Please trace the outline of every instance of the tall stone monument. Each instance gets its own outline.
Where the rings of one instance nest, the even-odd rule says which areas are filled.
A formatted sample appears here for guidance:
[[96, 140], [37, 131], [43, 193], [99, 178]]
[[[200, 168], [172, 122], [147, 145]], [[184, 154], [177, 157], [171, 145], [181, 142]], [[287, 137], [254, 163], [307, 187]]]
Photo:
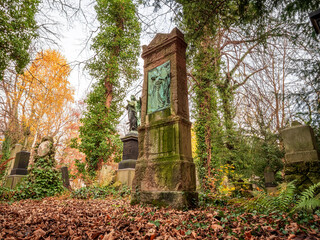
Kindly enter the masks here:
[[132, 199], [132, 203], [149, 203], [157, 205], [168, 205], [177, 208], [192, 207], [197, 204], [198, 196], [196, 188], [195, 166], [193, 162], [191, 148], [191, 138], [188, 101], [186, 69], [186, 58], [185, 54], [187, 45], [184, 40], [184, 35], [176, 28], [169, 34], [157, 34], [148, 46], [143, 46], [142, 58], [144, 59], [144, 80], [142, 93], [141, 114], [141, 125], [138, 129], [139, 137], [139, 154], [136, 166], [135, 176], [133, 180]]
[[320, 180], [320, 163], [319, 154], [316, 149], [316, 143], [313, 131], [310, 126], [301, 125], [297, 125], [281, 130], [281, 136], [282, 136], [286, 154], [285, 155], [285, 180], [289, 182], [295, 180], [296, 180], [296, 184], [299, 190], [302, 190], [309, 186], [319, 182]]

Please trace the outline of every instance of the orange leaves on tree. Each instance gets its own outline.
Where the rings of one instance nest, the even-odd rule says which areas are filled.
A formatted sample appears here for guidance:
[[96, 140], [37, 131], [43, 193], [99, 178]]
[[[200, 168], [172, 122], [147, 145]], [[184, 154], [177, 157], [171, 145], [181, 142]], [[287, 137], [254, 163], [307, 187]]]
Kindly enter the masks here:
[[38, 53], [35, 60], [32, 63], [30, 67], [24, 74], [19, 77], [18, 85], [19, 91], [23, 93], [23, 99], [20, 100], [21, 106], [21, 121], [25, 126], [29, 126], [33, 135], [33, 141], [32, 148], [40, 136], [49, 135], [54, 136], [61, 128], [68, 115], [65, 110], [66, 106], [73, 101], [73, 95], [74, 91], [71, 87], [68, 79], [71, 69], [66, 60], [58, 51], [49, 49]]

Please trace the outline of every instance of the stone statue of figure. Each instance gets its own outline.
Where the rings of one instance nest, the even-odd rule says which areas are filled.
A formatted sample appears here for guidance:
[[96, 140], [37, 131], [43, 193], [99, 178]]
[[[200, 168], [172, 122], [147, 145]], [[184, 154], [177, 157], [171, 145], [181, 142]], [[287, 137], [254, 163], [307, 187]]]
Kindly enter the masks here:
[[137, 131], [139, 119], [138, 118], [138, 113], [140, 118], [140, 112], [141, 106], [140, 101], [137, 101], [134, 95], [131, 95], [131, 99], [128, 103], [126, 107], [127, 111], [128, 111], [129, 127], [129, 131]]

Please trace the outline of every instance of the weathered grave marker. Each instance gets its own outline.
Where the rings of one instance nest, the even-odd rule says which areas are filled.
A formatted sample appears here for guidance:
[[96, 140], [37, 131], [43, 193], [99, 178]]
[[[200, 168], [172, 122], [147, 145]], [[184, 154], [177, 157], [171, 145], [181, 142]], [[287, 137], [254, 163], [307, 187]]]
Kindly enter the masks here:
[[320, 181], [320, 165], [319, 154], [316, 149], [316, 143], [313, 131], [310, 126], [300, 125], [296, 125], [289, 128], [283, 129], [281, 132], [286, 153], [285, 156], [285, 180], [289, 182], [290, 181], [296, 180], [297, 187], [301, 190]]
[[70, 184], [69, 177], [68, 167], [65, 166], [60, 168], [62, 176], [63, 185], [64, 187], [69, 189], [70, 188], [71, 188]]
[[15, 158], [14, 160], [14, 164], [9, 176], [7, 176], [7, 179], [6, 186], [10, 188], [14, 188], [21, 180], [23, 178], [28, 174], [28, 170], [27, 170], [29, 162], [30, 154], [29, 152], [25, 151], [21, 151], [17, 153]]
[[157, 205], [169, 205], [177, 208], [192, 207], [196, 205], [198, 196], [196, 189], [196, 185], [195, 166], [193, 162], [191, 148], [191, 138], [188, 101], [186, 69], [186, 58], [185, 53], [187, 45], [184, 40], [184, 35], [176, 28], [169, 34], [157, 34], [148, 46], [143, 46], [144, 72], [144, 80], [142, 93], [141, 114], [141, 125], [138, 129], [139, 133], [139, 156], [136, 165], [135, 176], [133, 182], [133, 187], [132, 202], [151, 203]]

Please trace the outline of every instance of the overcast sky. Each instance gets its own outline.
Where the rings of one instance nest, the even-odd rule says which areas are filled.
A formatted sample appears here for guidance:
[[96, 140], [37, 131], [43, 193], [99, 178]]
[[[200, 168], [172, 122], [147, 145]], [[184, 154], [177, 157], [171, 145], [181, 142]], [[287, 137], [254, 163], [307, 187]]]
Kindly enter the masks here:
[[[65, 15], [58, 11], [55, 11], [44, 6], [41, 8], [41, 12], [38, 16], [39, 22], [45, 22], [49, 23], [53, 20], [57, 22], [57, 25], [48, 25], [53, 32], [59, 32], [59, 39], [52, 37], [59, 44], [56, 45], [49, 43], [44, 40], [45, 44], [41, 48], [53, 48], [59, 50], [67, 59], [73, 70], [69, 79], [75, 90], [75, 99], [78, 100], [85, 98], [89, 90], [91, 85], [95, 80], [90, 77], [83, 69], [85, 61], [89, 59], [92, 55], [90, 48], [91, 40], [94, 35], [92, 32], [96, 30], [98, 26], [94, 9], [94, 5], [95, 1], [89, 0], [82, 0], [81, 2], [82, 12], [78, 13], [77, 17], [73, 18], [71, 23], [66, 19]], [[169, 9], [164, 9], [160, 12], [154, 13], [152, 7], [147, 8], [141, 7], [139, 9], [139, 17], [143, 19], [143, 21], [148, 22], [156, 15], [158, 16], [151, 27], [147, 27], [146, 25], [142, 25], [141, 45], [148, 45], [157, 32], [168, 33], [175, 27], [169, 20], [170, 16], [171, 15], [165, 14]], [[130, 95], [140, 95], [142, 80], [142, 71], [143, 61], [140, 56], [139, 62], [141, 74], [141, 78], [135, 82], [132, 88], [128, 89], [128, 100]], [[79, 1], [73, 0], [76, 7]]]
[[[89, 74], [84, 69], [85, 61], [89, 59], [93, 54], [90, 48], [91, 41], [99, 25], [96, 19], [94, 7], [95, 0], [81, 0], [81, 8], [82, 12], [78, 12], [77, 16], [70, 21], [66, 17], [61, 11], [55, 10], [46, 6], [47, 2], [43, 1], [41, 10], [37, 17], [37, 21], [41, 24], [46, 23], [49, 30], [59, 34], [59, 39], [51, 35], [46, 36], [47, 31], [40, 32], [42, 39], [40, 43], [42, 49], [53, 48], [59, 50], [66, 58], [72, 69], [69, 80], [75, 91], [75, 100], [80, 100], [84, 99], [90, 90], [90, 86], [96, 80], [91, 78]], [[148, 45], [156, 33], [169, 33], [175, 26], [170, 20], [171, 16], [167, 7], [156, 13], [153, 12], [153, 7], [139, 7], [139, 18], [148, 23], [152, 22], [151, 27], [142, 23], [141, 45]], [[142, 76], [134, 83], [132, 87], [128, 89], [126, 99], [129, 100], [130, 96], [134, 94], [137, 98], [141, 96], [143, 73], [143, 61], [141, 57], [139, 59], [139, 68]], [[118, 128], [119, 134], [124, 135], [128, 131], [127, 124], [128, 120], [126, 110], [121, 118]], [[73, 2], [73, 6], [78, 6], [79, 1], [75, 0], [69, 0]], [[58, 44], [53, 44], [44, 37], [54, 40]], [[54, 26], [51, 22], [55, 22]]]

